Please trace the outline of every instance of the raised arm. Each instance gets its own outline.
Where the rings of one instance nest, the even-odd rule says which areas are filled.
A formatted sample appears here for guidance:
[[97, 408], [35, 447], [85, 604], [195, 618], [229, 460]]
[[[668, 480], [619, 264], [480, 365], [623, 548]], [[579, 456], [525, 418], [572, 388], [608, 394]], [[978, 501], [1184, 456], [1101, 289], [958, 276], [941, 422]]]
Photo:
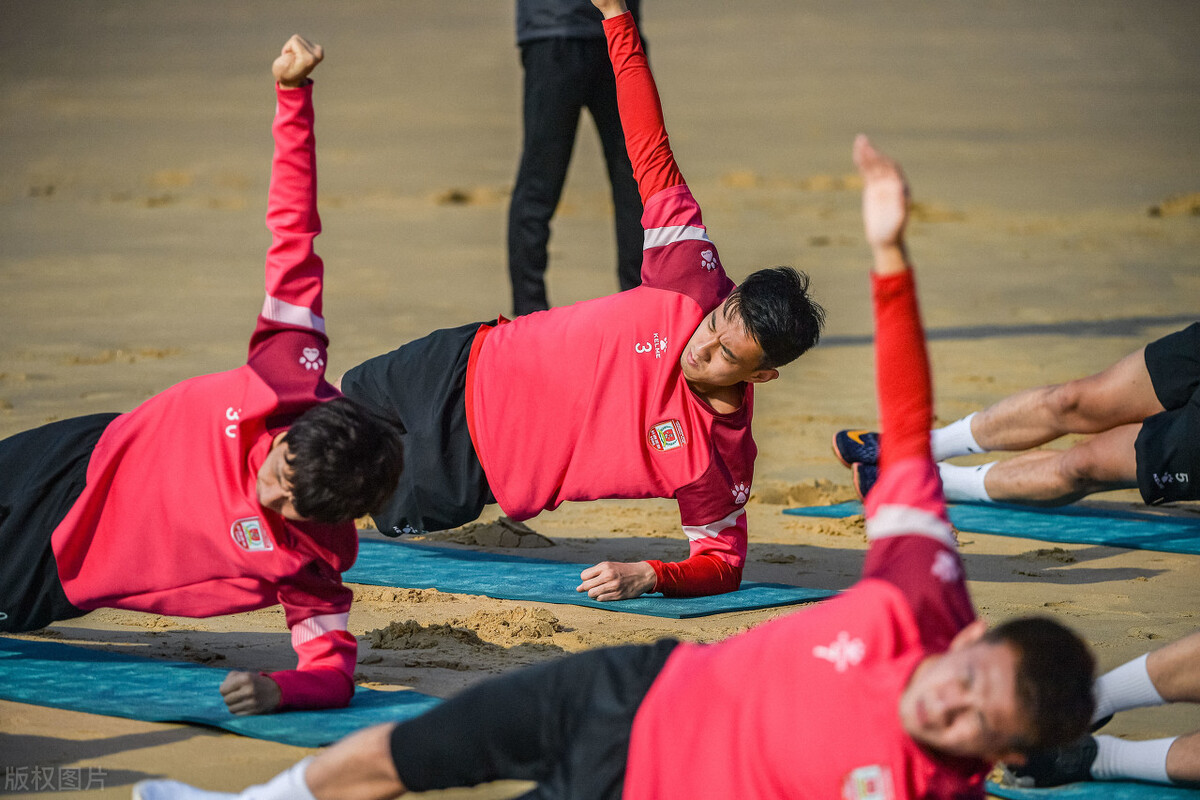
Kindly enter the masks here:
[[[324, 338], [325, 324], [322, 314], [323, 263], [314, 251], [313, 242], [322, 229], [316, 203], [317, 184], [311, 73], [324, 56], [322, 48], [297, 35], [290, 38], [273, 64], [272, 71], [276, 81], [276, 113], [272, 129], [275, 144], [268, 201], [267, 225], [272, 234], [272, 243], [267, 253], [265, 269], [266, 298], [251, 344], [251, 362], [273, 334], [287, 330], [298, 330]], [[309, 359], [305, 372], [316, 372], [317, 361], [324, 367], [325, 357], [322, 351]]]
[[628, 151], [643, 203], [662, 190], [685, 183], [673, 157], [665, 128], [659, 95], [634, 21], [623, 0], [592, 0], [605, 18], [604, 26], [615, 77], [619, 111]]
[[864, 182], [863, 214], [866, 237], [873, 253], [872, 283], [875, 325], [876, 380], [881, 432], [880, 474], [866, 498], [867, 534], [871, 543], [864, 566], [864, 577], [890, 581], [906, 594], [930, 646], [937, 646], [974, 618], [954, 535], [947, 518], [941, 484], [931, 453], [928, 431], [932, 420], [932, 383], [914, 281], [903, 237], [907, 216], [908, 186], [898, 164], [874, 148], [862, 135], [855, 140], [854, 159]]

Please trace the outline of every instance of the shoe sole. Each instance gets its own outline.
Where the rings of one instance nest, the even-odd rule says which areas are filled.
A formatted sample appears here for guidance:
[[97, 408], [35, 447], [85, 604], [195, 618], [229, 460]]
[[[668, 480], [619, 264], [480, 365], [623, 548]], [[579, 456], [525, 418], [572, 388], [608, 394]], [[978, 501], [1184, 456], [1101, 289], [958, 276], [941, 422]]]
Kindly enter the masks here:
[[837, 438], [840, 431], [833, 433], [831, 440], [831, 448], [838, 461], [845, 467], [849, 469], [852, 468], [852, 462], [846, 460], [842, 455], [837, 445]]

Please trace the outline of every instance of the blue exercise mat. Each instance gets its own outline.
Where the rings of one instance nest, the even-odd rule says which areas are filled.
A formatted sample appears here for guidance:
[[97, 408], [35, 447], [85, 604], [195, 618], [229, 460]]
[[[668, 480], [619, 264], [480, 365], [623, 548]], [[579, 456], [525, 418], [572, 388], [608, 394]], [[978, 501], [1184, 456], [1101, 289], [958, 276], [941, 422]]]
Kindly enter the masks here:
[[186, 722], [216, 727], [241, 735], [304, 747], [316, 747], [329, 744], [352, 732], [374, 724], [411, 719], [442, 701], [414, 691], [379, 691], [358, 687], [348, 708], [294, 711], [266, 715], [236, 716], [228, 711], [218, 689], [228, 670], [185, 662], [171, 662], [74, 646], [61, 643], [0, 637], [0, 699], [77, 711], [156, 722]]
[[[1200, 554], [1200, 516], [1194, 518], [1158, 515], [1076, 506], [1040, 509], [997, 504], [956, 504], [949, 504], [948, 513], [953, 526], [963, 531], [1019, 537], [1052, 542], [1101, 545], [1187, 554]], [[783, 513], [800, 516], [840, 518], [863, 513], [862, 503], [855, 501], [839, 504], [785, 509]]]
[[574, 590], [580, 583], [580, 573], [590, 565], [407, 543], [362, 539], [356, 564], [342, 576], [346, 582], [402, 588], [434, 588], [444, 592], [479, 595], [495, 598], [588, 606], [608, 610], [679, 619], [781, 606], [825, 599], [836, 592], [770, 583], [743, 582], [737, 591], [724, 594], [689, 598], [666, 598], [657, 593], [620, 601], [598, 602]]
[[1200, 800], [1200, 790], [1169, 786], [1120, 781], [1084, 782], [1043, 789], [1026, 789], [1003, 786], [989, 781], [986, 785], [987, 794], [1010, 800]]

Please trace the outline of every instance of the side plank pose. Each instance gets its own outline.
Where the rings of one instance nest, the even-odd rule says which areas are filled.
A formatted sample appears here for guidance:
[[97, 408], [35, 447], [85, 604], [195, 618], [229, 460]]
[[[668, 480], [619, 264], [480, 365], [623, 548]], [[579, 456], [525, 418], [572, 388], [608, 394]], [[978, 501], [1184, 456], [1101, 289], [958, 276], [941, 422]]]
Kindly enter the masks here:
[[[1200, 729], [1189, 734], [1152, 740], [1134, 741], [1106, 735], [1087, 735], [1068, 745], [1032, 754], [1026, 764], [1010, 768], [1020, 782], [1031, 781], [1034, 786], [1053, 786], [1080, 781], [1130, 780], [1164, 784], [1200, 785]], [[1175, 703], [1200, 703], [1200, 631], [1138, 657], [1100, 676], [1093, 687], [1097, 706], [1093, 716], [1093, 731], [1103, 726], [1118, 712]]]
[[212, 616], [283, 604], [299, 668], [266, 674], [231, 672], [220, 688], [229, 709], [237, 714], [346, 705], [353, 693], [356, 640], [345, 630], [352, 594], [339, 577], [357, 557], [357, 534], [353, 520], [378, 506], [394, 490], [401, 463], [401, 441], [393, 426], [339, 395], [324, 378], [327, 342], [322, 315], [323, 264], [312, 248], [321, 224], [317, 213], [311, 72], [324, 56], [321, 47], [294, 35], [272, 66], [278, 89], [267, 222], [274, 237], [266, 259], [266, 298], [250, 342], [247, 363], [238, 369], [183, 381], [127, 412], [69, 419], [19, 434], [0, 443], [0, 631], [26, 631], [104, 607], [192, 617]]
[[[903, 245], [906, 191], [900, 169], [860, 136], [854, 156], [864, 180], [864, 218], [873, 253], [879, 400], [885, 428], [882, 477], [867, 503], [869, 547], [861, 581], [839, 596], [712, 645], [674, 641], [597, 649], [524, 669], [472, 687], [413, 721], [364, 729], [262, 784], [235, 796], [202, 791], [175, 781], [149, 781], [134, 786], [134, 797], [143, 800], [240, 798], [244, 800], [379, 798], [508, 778], [538, 781], [529, 798], [827, 798], [875, 796], [893, 798], [983, 798], [983, 779], [994, 758], [1020, 762], [1023, 752], [1072, 740], [1085, 730], [1092, 711], [1092, 657], [1079, 638], [1045, 617], [1012, 620], [989, 632], [974, 614], [928, 446], [932, 393], [913, 280]], [[633, 35], [620, 2], [599, 1], [612, 39]]]
[[[976, 466], [938, 465], [949, 501], [1000, 502], [1048, 506], [1068, 504], [1096, 492], [1137, 487], [1147, 505], [1200, 499], [1200, 322], [1131, 353], [1100, 373], [1062, 384], [1032, 388], [1005, 398], [983, 410], [930, 433], [936, 461], [975, 453], [1031, 450], [1069, 433], [1094, 435], [1066, 450], [1036, 450], [1009, 459]], [[846, 430], [834, 434], [833, 448], [839, 459], [853, 470], [855, 487], [864, 495], [877, 477], [878, 433]]]
[[633, 23], [607, 27], [619, 109], [635, 177], [645, 205], [642, 285], [617, 294], [492, 324], [473, 324], [437, 332], [352, 368], [339, 382], [347, 396], [403, 424], [406, 466], [398, 491], [374, 517], [379, 530], [391, 535], [446, 529], [475, 520], [488, 502], [497, 502], [505, 515], [521, 521], [566, 502], [611, 498], [676, 498], [691, 552], [685, 561], [604, 562], [584, 570], [579, 590], [600, 601], [615, 600], [657, 591], [672, 597], [728, 592], [739, 587], [747, 546], [746, 509], [757, 450], [751, 432], [753, 385], [777, 379], [778, 369], [817, 343], [825, 312], [807, 295], [808, 278], [784, 267], [757, 271], [735, 288], [701, 220], [701, 211], [678, 169], [665, 130], [658, 93]]

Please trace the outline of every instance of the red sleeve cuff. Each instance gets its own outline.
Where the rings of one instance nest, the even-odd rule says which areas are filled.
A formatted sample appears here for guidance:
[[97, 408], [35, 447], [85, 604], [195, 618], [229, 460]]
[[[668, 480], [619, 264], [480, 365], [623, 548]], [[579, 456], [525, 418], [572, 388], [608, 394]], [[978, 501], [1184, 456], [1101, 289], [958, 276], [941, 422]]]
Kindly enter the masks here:
[[719, 557], [709, 554], [699, 554], [679, 562], [647, 561], [655, 571], [657, 581], [655, 590], [668, 597], [706, 596], [735, 591], [740, 585], [742, 569], [731, 565]]

